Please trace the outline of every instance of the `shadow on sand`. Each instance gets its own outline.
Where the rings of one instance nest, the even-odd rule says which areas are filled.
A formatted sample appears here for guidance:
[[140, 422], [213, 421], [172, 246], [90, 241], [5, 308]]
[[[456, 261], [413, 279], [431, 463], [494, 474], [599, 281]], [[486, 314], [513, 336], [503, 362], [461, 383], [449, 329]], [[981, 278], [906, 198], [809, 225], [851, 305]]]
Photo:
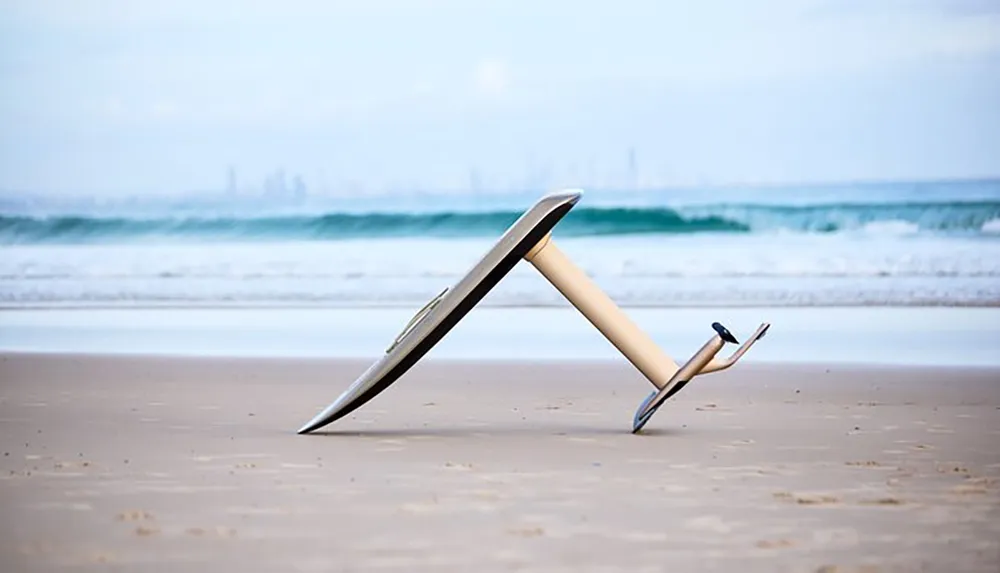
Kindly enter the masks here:
[[654, 437], [677, 436], [689, 433], [689, 428], [647, 428], [638, 434], [632, 434], [630, 428], [624, 425], [619, 427], [572, 425], [534, 425], [451, 426], [447, 427], [394, 428], [352, 429], [338, 430], [325, 429], [302, 435], [303, 437], [352, 438], [401, 438], [424, 437], [476, 439], [482, 438], [517, 437], [548, 438], [587, 437], [601, 436], [606, 437], [619, 436], [637, 439]]

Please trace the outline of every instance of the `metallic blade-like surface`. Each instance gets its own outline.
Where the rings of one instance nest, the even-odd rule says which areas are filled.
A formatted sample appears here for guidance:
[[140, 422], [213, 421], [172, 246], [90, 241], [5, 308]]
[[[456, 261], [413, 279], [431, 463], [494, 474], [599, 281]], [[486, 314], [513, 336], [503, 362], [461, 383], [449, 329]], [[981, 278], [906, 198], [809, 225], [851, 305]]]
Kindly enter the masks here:
[[514, 267], [533, 246], [548, 233], [579, 200], [582, 195], [581, 191], [569, 191], [546, 195], [521, 216], [475, 266], [459, 281], [445, 292], [426, 313], [400, 335], [384, 356], [372, 365], [335, 401], [301, 428], [298, 433], [302, 434], [314, 431], [344, 416], [364, 404], [392, 384], [425, 354]]

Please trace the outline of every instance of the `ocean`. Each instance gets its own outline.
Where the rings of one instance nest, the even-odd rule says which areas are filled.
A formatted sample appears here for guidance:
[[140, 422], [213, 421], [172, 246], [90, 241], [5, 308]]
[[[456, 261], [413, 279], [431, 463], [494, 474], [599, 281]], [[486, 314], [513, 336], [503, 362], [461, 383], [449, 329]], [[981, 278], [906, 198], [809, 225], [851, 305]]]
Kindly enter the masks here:
[[[8, 197], [0, 201], [0, 303], [5, 308], [268, 307], [415, 307], [458, 280], [522, 212], [544, 192], [524, 193], [411, 193], [380, 197], [308, 198], [296, 202], [215, 196], [123, 199], [96, 201]], [[589, 190], [552, 234], [563, 250], [623, 307], [893, 306], [996, 306], [1000, 301], [1000, 180], [646, 190]], [[485, 306], [549, 307], [567, 304], [529, 265], [519, 265], [483, 302]]]

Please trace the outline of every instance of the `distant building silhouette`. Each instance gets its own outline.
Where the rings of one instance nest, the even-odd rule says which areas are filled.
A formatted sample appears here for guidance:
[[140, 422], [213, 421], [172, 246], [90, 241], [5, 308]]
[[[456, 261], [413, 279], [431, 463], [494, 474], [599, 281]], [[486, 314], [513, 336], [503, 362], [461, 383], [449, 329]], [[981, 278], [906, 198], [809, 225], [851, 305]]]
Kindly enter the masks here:
[[287, 188], [285, 178], [285, 173], [284, 169], [280, 169], [266, 178], [264, 186], [264, 195], [268, 197], [284, 197], [287, 193]]
[[307, 188], [303, 179], [301, 175], [296, 174], [293, 178], [291, 191], [293, 198], [298, 199], [304, 199], [307, 195]]
[[636, 156], [636, 152], [634, 147], [630, 147], [628, 157], [628, 180], [627, 185], [633, 189], [637, 189], [639, 185], [638, 172], [638, 168]]
[[228, 170], [227, 177], [227, 184], [226, 188], [227, 194], [231, 195], [235, 195], [239, 192], [237, 176], [235, 167], [230, 166]]

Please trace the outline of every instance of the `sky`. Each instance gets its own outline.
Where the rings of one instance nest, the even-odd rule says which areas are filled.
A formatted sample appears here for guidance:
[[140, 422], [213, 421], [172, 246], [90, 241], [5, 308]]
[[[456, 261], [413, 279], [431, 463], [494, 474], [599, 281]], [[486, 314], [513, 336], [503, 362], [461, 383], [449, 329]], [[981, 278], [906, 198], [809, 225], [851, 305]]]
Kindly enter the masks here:
[[1000, 175], [1000, 4], [994, 0], [705, 0], [701, 2], [550, 0], [213, 0], [6, 0], [0, 3], [0, 190], [40, 193], [141, 194], [223, 189], [231, 166], [241, 186], [257, 186], [275, 169], [301, 174], [311, 189], [345, 193], [384, 188], [454, 189], [606, 184], [672, 185], [988, 177]]

